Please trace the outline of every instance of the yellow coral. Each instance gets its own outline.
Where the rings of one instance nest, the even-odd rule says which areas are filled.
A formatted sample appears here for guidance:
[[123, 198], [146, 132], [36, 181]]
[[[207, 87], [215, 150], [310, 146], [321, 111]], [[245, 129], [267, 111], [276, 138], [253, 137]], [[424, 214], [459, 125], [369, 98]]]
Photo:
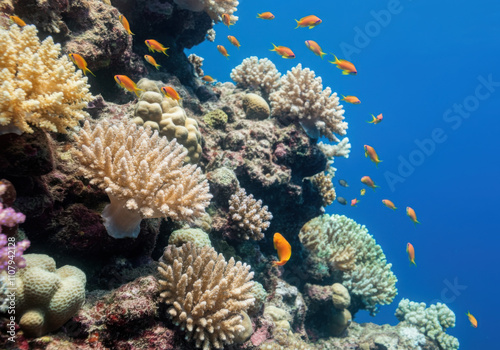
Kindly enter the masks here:
[[3, 132], [32, 133], [32, 126], [43, 128], [50, 131], [66, 133], [68, 128], [75, 127], [80, 119], [86, 117], [87, 113], [82, 110], [92, 98], [87, 82], [87, 78], [82, 76], [81, 70], [76, 71], [74, 66], [66, 56], [60, 56], [61, 49], [59, 44], [55, 44], [50, 36], [42, 42], [38, 40], [36, 27], [31, 25], [21, 28], [16, 25], [12, 25], [9, 30], [0, 29], [0, 124]]

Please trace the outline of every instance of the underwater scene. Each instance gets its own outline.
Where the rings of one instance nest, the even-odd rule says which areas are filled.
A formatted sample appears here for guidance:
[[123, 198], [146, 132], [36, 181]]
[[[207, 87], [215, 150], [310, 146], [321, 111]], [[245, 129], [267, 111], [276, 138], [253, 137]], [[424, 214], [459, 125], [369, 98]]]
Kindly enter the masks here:
[[340, 1], [134, 0], [0, 0], [0, 349], [75, 350], [218, 350], [416, 350], [499, 349], [496, 338], [500, 276], [497, 266], [500, 231], [498, 227], [500, 163], [496, 143], [500, 125], [500, 5], [497, 1], [429, 0]]

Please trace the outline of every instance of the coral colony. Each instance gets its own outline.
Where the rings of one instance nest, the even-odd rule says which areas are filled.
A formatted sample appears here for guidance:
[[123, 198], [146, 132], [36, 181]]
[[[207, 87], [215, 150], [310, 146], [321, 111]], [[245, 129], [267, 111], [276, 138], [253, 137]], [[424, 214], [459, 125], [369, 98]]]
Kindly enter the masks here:
[[[344, 216], [324, 214], [324, 208], [336, 200], [334, 158], [349, 156], [350, 148], [344, 110], [336, 93], [311, 69], [298, 64], [283, 75], [268, 58], [248, 57], [231, 71], [232, 82], [218, 82], [204, 72], [201, 56], [186, 57], [182, 50], [214, 37], [213, 23], [236, 24], [237, 0], [178, 0], [154, 3], [138, 1], [124, 7], [106, 1], [86, 0], [61, 8], [39, 1], [28, 10], [15, 0], [1, 8], [10, 16], [26, 13], [26, 26], [14, 17], [0, 19], [0, 145], [0, 244], [0, 347], [14, 349], [225, 349], [374, 349], [375, 338], [379, 348], [430, 349], [458, 350], [458, 340], [445, 332], [455, 325], [455, 314], [441, 302], [429, 307], [403, 299], [396, 312], [398, 326], [355, 323], [352, 319], [360, 309], [373, 314], [397, 297], [396, 277], [380, 245], [364, 226]], [[169, 56], [156, 52], [144, 60], [147, 48], [134, 37], [147, 37], [159, 32], [169, 32], [159, 39]], [[132, 93], [111, 86], [114, 75], [130, 79], [130, 84], [120, 84]], [[75, 64], [91, 70], [95, 76], [85, 77]], [[146, 15], [149, 25], [137, 26]], [[175, 99], [160, 91], [174, 91]], [[47, 34], [57, 34], [59, 45]], [[71, 63], [68, 52], [80, 60]], [[318, 142], [320, 136], [328, 139], [329, 143]], [[176, 22], [166, 31], [162, 25]], [[70, 31], [66, 18], [73, 18]]]

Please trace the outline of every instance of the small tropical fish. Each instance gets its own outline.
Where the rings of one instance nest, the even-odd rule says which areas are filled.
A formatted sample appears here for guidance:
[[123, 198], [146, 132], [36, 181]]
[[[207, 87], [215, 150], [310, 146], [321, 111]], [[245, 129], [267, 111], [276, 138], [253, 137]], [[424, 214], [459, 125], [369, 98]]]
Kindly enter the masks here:
[[157, 63], [153, 57], [149, 55], [144, 55], [145, 60], [152, 65], [153, 65], [158, 71], [160, 66], [161, 68], [161, 65], [157, 64]]
[[201, 78], [203, 81], [211, 83], [216, 81], [217, 80], [212, 77], [208, 75], [206, 75]]
[[222, 17], [222, 21], [224, 25], [226, 25], [229, 29], [231, 25], [234, 25], [234, 23], [231, 23], [231, 19], [229, 14], [225, 13], [220, 17]]
[[419, 224], [421, 223], [417, 221], [417, 219], [415, 211], [411, 207], [407, 207], [406, 210], [407, 215], [408, 215], [415, 224], [416, 226], [417, 222]]
[[295, 55], [291, 49], [287, 47], [281, 46], [277, 46], [273, 44], [272, 43], [273, 47], [274, 48], [269, 51], [274, 51], [278, 53], [281, 57], [287, 59], [291, 59], [295, 58]]
[[121, 15], [119, 16], [119, 20], [125, 29], [128, 34], [131, 35], [135, 35], [131, 31], [129, 23], [125, 16]]
[[271, 20], [275, 18], [275, 16], [270, 12], [263, 12], [265, 13], [257, 14], [257, 18], [268, 20]]
[[376, 186], [373, 181], [369, 176], [364, 176], [361, 178], [361, 182], [369, 187], [370, 187], [375, 190], [375, 188], [379, 187], [380, 186]]
[[68, 55], [74, 64], [78, 66], [77, 67], [83, 71], [84, 75], [86, 75], [86, 72], [90, 72], [91, 74], [95, 76], [96, 75], [87, 68], [87, 63], [84, 58], [80, 55], [75, 53], [68, 54]]
[[239, 42], [234, 36], [228, 35], [227, 37], [231, 44], [232, 44], [238, 48], [239, 49], [241, 45]]
[[305, 17], [304, 17], [299, 20], [296, 20], [297, 24], [297, 26], [295, 29], [299, 28], [300, 27], [309, 27], [309, 29], [311, 29], [318, 25], [322, 23], [322, 20], [316, 16], [314, 15], [310, 15]]
[[477, 328], [478, 324], [478, 323], [475, 317], [471, 314], [470, 315], [470, 311], [468, 311], [467, 314], [469, 320], [471, 324], [474, 328]]
[[396, 208], [393, 202], [387, 199], [383, 199], [382, 202], [385, 206], [391, 209], [396, 210], [397, 208], [397, 206]]
[[338, 181], [341, 186], [345, 187], [349, 187], [348, 183], [344, 180], [342, 179], [341, 179]]
[[164, 86], [166, 87], [162, 87], [161, 90], [164, 95], [177, 101], [179, 101], [181, 98], [177, 91], [173, 88], [169, 86]]
[[383, 119], [383, 115], [381, 114], [379, 114], [376, 118], [372, 113], [372, 120], [370, 121], [366, 121], [369, 123], [376, 124], [380, 123]]
[[229, 55], [226, 48], [222, 45], [217, 45], [217, 48], [220, 53], [225, 57], [228, 59], [229, 59]]
[[351, 204], [352, 208], [353, 206], [357, 206], [357, 202], [358, 203], [360, 202], [355, 198], [351, 200]]
[[413, 245], [411, 243], [407, 243], [407, 245], [406, 252], [408, 253], [408, 257], [410, 261], [410, 267], [412, 263], [413, 264], [416, 266], [415, 259], [415, 251]]
[[337, 197], [337, 201], [342, 205], [346, 205], [347, 204], [347, 200], [345, 198], [341, 197]]
[[343, 59], [338, 59], [334, 54], [335, 60], [333, 61], [329, 61], [330, 63], [335, 64], [338, 68], [342, 70], [342, 74], [345, 75], [356, 75], [357, 71], [355, 67], [352, 63], [348, 61]]
[[343, 98], [340, 100], [353, 104], [359, 104], [362, 102], [355, 96], [350, 96], [352, 95], [347, 96], [341, 95]]
[[162, 44], [157, 41], [153, 39], [149, 39], [145, 40], [145, 42], [148, 47], [148, 50], [154, 52], [163, 52], [167, 57], [168, 55], [166, 52], [166, 50], [170, 49], [168, 47], [164, 47]]
[[365, 189], [361, 189], [360, 191], [360, 195], [363, 196], [365, 195], [366, 191]]
[[27, 26], [26, 25], [26, 24], [22, 19], [15, 15], [11, 15], [13, 16], [9, 16], [10, 20], [11, 20], [16, 24], [21, 27]]
[[120, 86], [128, 91], [132, 92], [132, 91], [138, 96], [139, 96], [138, 91], [142, 91], [144, 90], [138, 88], [136, 84], [128, 77], [124, 75], [115, 75], [114, 78], [115, 80]]
[[309, 50], [311, 50], [315, 55], [320, 56], [323, 60], [323, 56], [328, 54], [324, 53], [318, 43], [312, 40], [307, 40], [306, 39], [305, 44]]
[[286, 264], [286, 262], [290, 259], [291, 255], [291, 246], [287, 240], [279, 233], [275, 233], [273, 238], [274, 248], [277, 250], [279, 261], [275, 261], [271, 264], [273, 264], [273, 266], [279, 265], [277, 266], [282, 266]]
[[374, 148], [368, 145], [364, 145], [365, 153], [365, 157], [369, 157], [371, 161], [375, 163], [378, 167], [378, 163], [382, 162], [383, 161], [379, 160], [378, 156]]

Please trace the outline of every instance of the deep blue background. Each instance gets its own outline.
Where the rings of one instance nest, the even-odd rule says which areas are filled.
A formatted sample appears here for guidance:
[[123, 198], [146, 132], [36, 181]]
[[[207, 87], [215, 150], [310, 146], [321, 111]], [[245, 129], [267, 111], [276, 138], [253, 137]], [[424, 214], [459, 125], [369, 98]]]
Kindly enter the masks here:
[[[348, 189], [337, 186], [337, 193], [349, 200], [356, 197], [361, 201], [356, 208], [336, 203], [326, 209], [330, 213], [344, 214], [366, 226], [382, 247], [398, 278], [398, 295], [392, 305], [382, 307], [375, 319], [366, 313], [358, 313], [355, 321], [397, 324], [394, 312], [401, 298], [429, 303], [443, 300], [457, 315], [457, 326], [448, 332], [459, 338], [462, 349], [497, 348], [498, 300], [500, 281], [497, 265], [500, 239], [498, 226], [500, 169], [498, 139], [500, 128], [500, 4], [496, 1], [411, 0], [370, 2], [358, 0], [344, 1], [242, 1], [238, 8], [239, 21], [229, 29], [221, 24], [216, 25], [217, 36], [214, 43], [206, 42], [190, 50], [205, 58], [203, 70], [220, 81], [230, 81], [229, 72], [247, 56], [270, 57], [283, 74], [299, 63], [314, 70], [324, 83], [340, 94], [358, 96], [362, 104], [345, 106], [352, 152], [348, 159], [337, 159], [335, 165], [338, 169], [336, 180], [345, 179], [351, 184]], [[307, 49], [303, 41], [309, 39], [317, 41], [324, 51], [352, 61], [358, 69], [358, 76], [343, 76], [339, 70], [326, 61], [334, 58], [330, 54], [322, 60]], [[434, 132], [441, 132], [446, 140], [422, 157], [416, 142], [431, 138]], [[295, 20], [310, 14], [318, 15], [324, 22], [317, 27], [295, 29]], [[360, 177], [369, 174], [380, 187], [375, 193], [369, 188], [364, 197], [359, 197]], [[286, 61], [271, 51], [272, 43], [289, 47], [296, 53], [296, 59]], [[364, 157], [363, 144], [373, 145], [383, 162], [377, 166]], [[480, 77], [499, 83], [490, 90], [480, 87], [481, 101], [475, 97]], [[409, 265], [405, 249], [407, 241], [415, 246], [417, 267]], [[405, 206], [413, 206], [421, 223], [417, 228], [405, 214]], [[447, 111], [468, 102], [469, 113], [463, 116]], [[271, 21], [257, 19], [255, 14], [270, 10], [277, 17]], [[476, 316], [480, 327], [472, 329], [465, 314], [469, 310]], [[384, 114], [384, 121], [377, 125], [367, 124], [371, 114]], [[236, 36], [242, 45], [239, 51], [227, 41], [227, 34]], [[230, 55], [229, 60], [220, 55], [215, 46], [219, 44], [225, 45]], [[392, 200], [398, 208], [394, 213], [380, 202], [385, 198]], [[400, 164], [411, 159], [417, 165], [405, 173]], [[400, 177], [392, 186], [385, 180], [389, 173]], [[386, 14], [383, 26], [374, 18]], [[364, 42], [359, 41], [359, 31], [367, 35]], [[349, 45], [355, 52], [345, 50]], [[456, 283], [459, 289], [449, 288]]]

